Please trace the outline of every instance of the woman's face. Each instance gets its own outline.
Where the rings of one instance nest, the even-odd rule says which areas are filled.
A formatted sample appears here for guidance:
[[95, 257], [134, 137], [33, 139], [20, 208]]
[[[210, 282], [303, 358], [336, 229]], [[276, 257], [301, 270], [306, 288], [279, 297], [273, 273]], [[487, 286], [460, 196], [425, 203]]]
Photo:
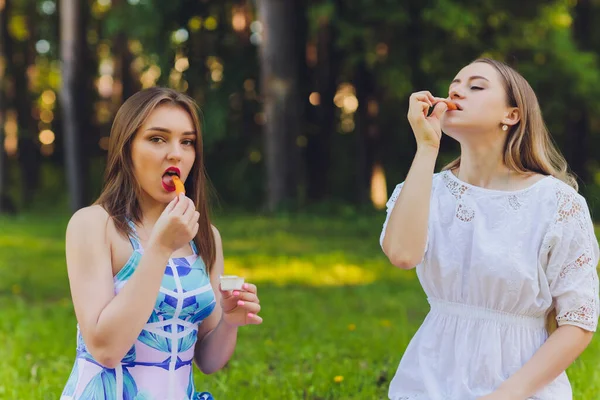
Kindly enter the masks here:
[[465, 66], [456, 76], [449, 88], [449, 98], [458, 105], [459, 110], [447, 111], [444, 115], [441, 122], [442, 130], [448, 135], [458, 140], [472, 133], [489, 132], [502, 132], [501, 126], [514, 108], [508, 105], [504, 86], [500, 75], [494, 67], [485, 63], [477, 62]]
[[135, 177], [141, 186], [143, 192], [151, 198], [160, 203], [169, 203], [176, 195], [172, 175], [176, 174], [185, 182], [194, 164], [196, 156], [196, 143], [198, 132], [196, 132], [191, 118], [185, 110], [177, 105], [168, 104], [159, 106], [152, 112], [136, 134], [132, 142], [132, 158]]

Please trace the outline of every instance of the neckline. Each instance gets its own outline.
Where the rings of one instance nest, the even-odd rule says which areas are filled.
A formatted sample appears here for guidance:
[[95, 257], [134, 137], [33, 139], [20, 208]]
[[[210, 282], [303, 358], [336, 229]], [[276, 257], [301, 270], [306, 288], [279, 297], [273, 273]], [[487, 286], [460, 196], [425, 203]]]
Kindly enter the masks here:
[[[134, 252], [136, 251], [143, 255], [145, 249], [142, 245], [140, 240], [138, 234], [135, 224], [131, 219], [128, 219], [128, 223], [132, 230], [132, 234], [128, 235], [133, 248]], [[193, 260], [199, 257], [199, 253], [195, 245], [192, 240], [188, 243], [193, 253], [188, 255], [177, 257], [169, 257], [169, 260], [180, 260], [184, 259], [188, 261]]]
[[[117, 273], [113, 275], [113, 281], [120, 281], [123, 274], [126, 274], [125, 270], [137, 267], [137, 263], [135, 266], [133, 264], [137, 253], [137, 257], [141, 257], [143, 253], [143, 248], [139, 247], [139, 248], [133, 250], [132, 254], [130, 256], [127, 261], [124, 265]], [[198, 259], [200, 259], [199, 255], [194, 253], [190, 255], [179, 257], [169, 257], [169, 265], [172, 260], [183, 260], [185, 259], [188, 263], [190, 267], [195, 264]]]
[[550, 175], [545, 176], [529, 186], [522, 189], [514, 190], [505, 190], [491, 189], [478, 186], [468, 183], [460, 179], [449, 169], [444, 171], [445, 173], [450, 179], [459, 184], [473, 190], [478, 191], [485, 193], [505, 195], [514, 195], [522, 193], [530, 190], [536, 187], [544, 182], [552, 179], [553, 177]]

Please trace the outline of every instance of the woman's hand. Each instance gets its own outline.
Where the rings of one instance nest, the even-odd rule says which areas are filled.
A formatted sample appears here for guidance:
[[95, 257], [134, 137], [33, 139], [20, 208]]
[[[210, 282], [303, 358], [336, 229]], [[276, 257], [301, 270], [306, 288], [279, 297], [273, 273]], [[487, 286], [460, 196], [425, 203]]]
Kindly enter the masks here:
[[248, 283], [244, 283], [242, 290], [225, 291], [221, 290], [221, 305], [223, 314], [222, 318], [225, 323], [235, 327], [251, 324], [257, 325], [262, 323], [263, 319], [257, 315], [261, 308], [259, 304], [260, 301], [257, 295], [257, 289], [255, 285]]
[[198, 220], [199, 215], [192, 200], [181, 193], [171, 201], [167, 206], [156, 222], [150, 236], [149, 242], [151, 246], [156, 245], [167, 250], [171, 253], [175, 251], [191, 241], [197, 233], [199, 228]]
[[[418, 147], [428, 146], [436, 149], [440, 148], [441, 132], [440, 120], [443, 113], [448, 109], [445, 99], [435, 97], [428, 91], [414, 92], [410, 97], [409, 104], [409, 108], [407, 117], [415, 136]], [[434, 107], [432, 113], [428, 117], [429, 107]]]

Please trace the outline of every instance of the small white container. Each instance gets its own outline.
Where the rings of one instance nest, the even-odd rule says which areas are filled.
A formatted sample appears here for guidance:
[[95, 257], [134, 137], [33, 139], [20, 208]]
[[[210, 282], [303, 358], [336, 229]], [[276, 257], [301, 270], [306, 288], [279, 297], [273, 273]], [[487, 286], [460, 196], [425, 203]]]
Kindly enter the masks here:
[[244, 278], [233, 275], [220, 276], [221, 290], [225, 291], [236, 290], [241, 290], [244, 283]]

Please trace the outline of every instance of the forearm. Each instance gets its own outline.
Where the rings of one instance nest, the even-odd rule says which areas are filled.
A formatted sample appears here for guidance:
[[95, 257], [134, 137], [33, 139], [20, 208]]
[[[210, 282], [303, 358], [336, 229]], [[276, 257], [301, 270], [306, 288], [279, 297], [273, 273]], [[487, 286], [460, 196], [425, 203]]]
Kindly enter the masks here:
[[568, 368], [590, 343], [593, 333], [571, 325], [563, 325], [556, 330], [525, 365], [503, 383], [498, 390], [511, 394], [512, 398], [525, 400], [549, 384]]
[[426, 147], [418, 150], [398, 198], [388, 221], [383, 243], [383, 250], [393, 264], [400, 267], [411, 267], [420, 262], [423, 256], [426, 244], [433, 176], [438, 150], [430, 147]]
[[206, 374], [214, 373], [224, 367], [231, 357], [235, 349], [237, 338], [238, 327], [229, 325], [221, 318], [219, 324], [200, 341], [196, 345], [194, 357], [196, 363], [201, 371]]
[[103, 357], [113, 363], [119, 361], [129, 350], [147, 322], [155, 305], [157, 296], [160, 288], [165, 269], [170, 256], [169, 251], [155, 247], [149, 246], [144, 253], [134, 273], [120, 291], [104, 308], [98, 318], [94, 332], [95, 343]]

